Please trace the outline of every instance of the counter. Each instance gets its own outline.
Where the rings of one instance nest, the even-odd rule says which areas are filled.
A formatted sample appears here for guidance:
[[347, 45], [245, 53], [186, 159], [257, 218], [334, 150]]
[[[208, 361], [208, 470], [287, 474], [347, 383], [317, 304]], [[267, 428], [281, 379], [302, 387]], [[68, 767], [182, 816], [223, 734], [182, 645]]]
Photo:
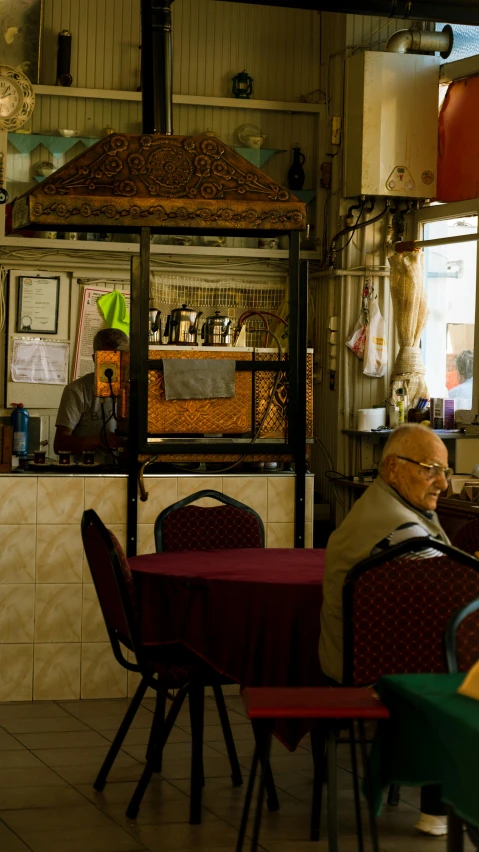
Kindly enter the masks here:
[[[118, 473], [98, 474], [32, 473], [0, 474], [0, 701], [51, 700], [132, 696], [137, 683], [137, 676], [122, 669], [115, 661], [108, 641], [91, 576], [83, 552], [80, 523], [84, 509], [93, 508], [125, 547], [127, 475]], [[159, 513], [177, 500], [203, 489], [215, 489], [245, 503], [258, 512], [265, 525], [266, 547], [293, 547], [294, 473], [278, 472], [257, 474], [146, 474], [145, 479], [149, 500], [138, 504], [138, 554], [154, 552], [153, 524]], [[313, 495], [313, 475], [306, 475], [306, 546], [312, 547]]]

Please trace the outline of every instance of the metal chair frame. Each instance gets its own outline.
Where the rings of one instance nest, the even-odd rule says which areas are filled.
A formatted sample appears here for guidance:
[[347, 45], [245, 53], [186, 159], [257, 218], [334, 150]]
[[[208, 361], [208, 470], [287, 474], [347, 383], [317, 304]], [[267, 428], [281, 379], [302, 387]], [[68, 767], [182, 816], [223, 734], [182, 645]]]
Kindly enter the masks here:
[[[156, 519], [154, 529], [156, 552], [160, 553], [165, 551], [163, 537], [163, 525], [166, 518], [172, 513], [202, 498], [208, 497], [215, 499], [219, 502], [241, 510], [253, 516], [257, 520], [260, 531], [261, 539], [261, 548], [265, 546], [264, 524], [258, 513], [245, 504], [215, 490], [206, 489], [197, 492], [172, 504], [161, 512]], [[220, 508], [218, 507], [197, 507], [202, 509], [206, 512], [213, 508]]]
[[[156, 691], [156, 702], [146, 754], [146, 765], [126, 812], [128, 817], [133, 818], [137, 816], [141, 801], [153, 773], [161, 771], [161, 756], [169, 735], [186, 697], [189, 697], [192, 740], [190, 815], [190, 824], [201, 823], [201, 793], [204, 782], [203, 759], [203, 717], [205, 684], [211, 684], [217, 701], [226, 746], [231, 765], [233, 786], [242, 785], [242, 777], [221, 689], [215, 672], [186, 652], [180, 663], [191, 668], [191, 678], [179, 687], [162, 680], [155, 672], [155, 656], [141, 645], [138, 620], [132, 604], [118, 556], [112, 541], [111, 535], [95, 511], [90, 509], [84, 512], [81, 523], [82, 535], [84, 542], [88, 527], [93, 527], [106, 551], [108, 561], [107, 570], [112, 571], [128, 635], [124, 636], [110, 628], [104, 615], [107, 630], [115, 659], [126, 669], [141, 675], [141, 680], [111, 745], [93, 786], [96, 791], [103, 791], [109, 773], [148, 687]], [[124, 656], [122, 646], [135, 653], [137, 664], [133, 663]], [[92, 576], [99, 601], [102, 608], [102, 595], [92, 569]], [[172, 704], [166, 717], [166, 698], [171, 698]], [[175, 696], [169, 692], [168, 685], [178, 690]], [[88, 550], [84, 547], [89, 562]]]
[[444, 638], [447, 669], [449, 673], [459, 673], [457, 658], [456, 637], [458, 629], [463, 621], [469, 616], [475, 612], [479, 611], [479, 598], [472, 601], [457, 611], [451, 618], [447, 625]]

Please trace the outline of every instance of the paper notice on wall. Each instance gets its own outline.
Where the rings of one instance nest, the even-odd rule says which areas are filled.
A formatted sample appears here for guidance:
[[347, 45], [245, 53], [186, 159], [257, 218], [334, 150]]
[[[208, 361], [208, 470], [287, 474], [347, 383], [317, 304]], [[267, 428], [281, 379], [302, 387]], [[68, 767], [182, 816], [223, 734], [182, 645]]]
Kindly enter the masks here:
[[18, 339], [14, 338], [11, 362], [11, 381], [38, 384], [52, 384], [65, 385], [68, 381], [69, 344], [37, 339]]
[[[106, 328], [106, 324], [97, 304], [99, 298], [103, 295], [111, 292], [111, 288], [107, 288], [84, 286], [81, 300], [77, 341], [73, 374], [73, 380], [93, 371], [92, 355], [93, 351], [93, 341], [96, 334], [100, 329]], [[129, 292], [122, 290], [128, 311], [130, 307], [130, 296]]]

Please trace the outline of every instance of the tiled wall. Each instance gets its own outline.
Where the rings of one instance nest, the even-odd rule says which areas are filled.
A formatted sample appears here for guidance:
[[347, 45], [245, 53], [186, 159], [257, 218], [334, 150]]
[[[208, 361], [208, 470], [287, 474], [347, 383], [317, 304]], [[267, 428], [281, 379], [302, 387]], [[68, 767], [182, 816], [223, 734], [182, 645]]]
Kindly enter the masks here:
[[[38, 477], [0, 476], [0, 701], [118, 697], [132, 694], [137, 676], [124, 671], [113, 658], [89, 570], [84, 557], [80, 531], [80, 522], [84, 508], [93, 508], [125, 547], [126, 535], [126, 477]], [[215, 489], [243, 502], [257, 511], [265, 525], [267, 547], [293, 547], [294, 476], [263, 476], [149, 477], [145, 479], [149, 500], [139, 505], [138, 553], [154, 552], [153, 525], [159, 512], [178, 499], [205, 488]], [[312, 547], [313, 477], [308, 475], [306, 509], [306, 546]]]

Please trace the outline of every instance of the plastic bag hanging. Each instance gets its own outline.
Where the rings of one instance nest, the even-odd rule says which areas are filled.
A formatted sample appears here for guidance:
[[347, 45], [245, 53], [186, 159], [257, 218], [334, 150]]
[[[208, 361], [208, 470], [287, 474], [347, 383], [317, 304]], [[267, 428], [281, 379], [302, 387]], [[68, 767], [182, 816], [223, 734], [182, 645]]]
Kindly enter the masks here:
[[369, 317], [369, 321], [367, 328], [364, 358], [364, 367], [363, 372], [366, 376], [379, 378], [385, 375], [387, 364], [387, 347], [385, 321], [378, 306], [377, 297], [370, 298]]
[[363, 288], [362, 297], [361, 312], [353, 331], [346, 344], [357, 356], [360, 360], [364, 360], [367, 332], [367, 327], [369, 319], [369, 308], [368, 304], [369, 290], [368, 284]]

